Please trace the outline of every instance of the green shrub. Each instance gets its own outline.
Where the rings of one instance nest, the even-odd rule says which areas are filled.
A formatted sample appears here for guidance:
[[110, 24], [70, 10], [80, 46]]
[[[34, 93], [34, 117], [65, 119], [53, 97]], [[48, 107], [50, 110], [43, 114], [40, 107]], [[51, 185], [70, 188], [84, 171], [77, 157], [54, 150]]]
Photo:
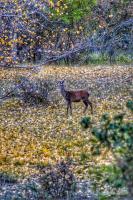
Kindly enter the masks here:
[[94, 54], [91, 54], [87, 62], [89, 63], [87, 64], [95, 64], [93, 65], [97, 64], [95, 65], [100, 64], [104, 64], [108, 63], [108, 60], [107, 56], [102, 55], [97, 53], [92, 53]]
[[91, 118], [89, 117], [83, 117], [80, 122], [81, 126], [86, 129], [87, 128], [91, 125]]
[[129, 108], [133, 113], [133, 101], [129, 100], [126, 105], [128, 109]]
[[[120, 169], [122, 174], [122, 178], [128, 189], [130, 195], [133, 196], [133, 189], [132, 191], [133, 185], [133, 123], [128, 121], [125, 121], [124, 118], [125, 114], [118, 114], [111, 118], [109, 114], [107, 114], [107, 113], [103, 115], [101, 119], [100, 124], [98, 127], [94, 127], [92, 131], [92, 134], [97, 138], [99, 150], [104, 147], [112, 151], [113, 155], [117, 162], [118, 166]], [[132, 111], [132, 107], [133, 103], [132, 101], [128, 101], [127, 103], [127, 107]], [[119, 181], [118, 180], [116, 186], [120, 185], [123, 183]]]
[[127, 55], [121, 54], [119, 55], [118, 55], [116, 59], [118, 63], [120, 63], [127, 64], [132, 63], [133, 59], [132, 61], [132, 58]]

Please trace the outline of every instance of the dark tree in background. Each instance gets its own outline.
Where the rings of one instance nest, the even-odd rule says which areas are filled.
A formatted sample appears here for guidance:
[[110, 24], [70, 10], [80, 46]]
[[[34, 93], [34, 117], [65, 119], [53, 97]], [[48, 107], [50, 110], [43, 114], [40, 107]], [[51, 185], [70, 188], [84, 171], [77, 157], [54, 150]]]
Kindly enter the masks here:
[[99, 1], [93, 0], [89, 1], [85, 0], [75, 1], [66, 0], [48, 1], [44, 0], [34, 1], [25, 0], [17, 1], [12, 1], [6, 0], [0, 2], [1, 15], [0, 13], [1, 28], [0, 32], [1, 36], [0, 43], [1, 43], [0, 54], [0, 61], [2, 66], [14, 66], [20, 63], [29, 63], [27, 62], [36, 63], [40, 62], [43, 64], [47, 60], [55, 61], [60, 60], [68, 64], [80, 63], [81, 59], [83, 63], [94, 53], [97, 53], [103, 55], [108, 55], [110, 62], [112, 63], [117, 55], [118, 55], [122, 52], [126, 52], [126, 54], [131, 55], [133, 38], [132, 34], [133, 18], [132, 8], [133, 6], [131, 1]]

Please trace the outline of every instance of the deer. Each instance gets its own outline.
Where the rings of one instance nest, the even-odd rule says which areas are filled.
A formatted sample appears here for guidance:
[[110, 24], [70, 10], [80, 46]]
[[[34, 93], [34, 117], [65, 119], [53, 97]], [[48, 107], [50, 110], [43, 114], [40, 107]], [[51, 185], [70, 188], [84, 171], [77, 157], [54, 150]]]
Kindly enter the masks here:
[[93, 114], [93, 109], [92, 104], [89, 99], [90, 94], [89, 94], [87, 90], [80, 90], [72, 91], [66, 90], [64, 84], [64, 79], [63, 81], [59, 81], [59, 85], [60, 91], [62, 95], [66, 101], [67, 105], [67, 116], [70, 108], [70, 112], [72, 116], [72, 102], [78, 102], [82, 101], [84, 103], [85, 107], [84, 111], [83, 112], [85, 113], [88, 107], [88, 105], [90, 106], [91, 110], [91, 114]]

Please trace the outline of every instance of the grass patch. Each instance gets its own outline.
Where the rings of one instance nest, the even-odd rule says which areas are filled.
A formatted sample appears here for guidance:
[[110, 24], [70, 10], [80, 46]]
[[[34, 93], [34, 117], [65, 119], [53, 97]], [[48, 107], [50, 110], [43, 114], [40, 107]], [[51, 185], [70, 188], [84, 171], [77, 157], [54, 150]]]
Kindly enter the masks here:
[[119, 168], [114, 164], [110, 164], [108, 165], [102, 164], [102, 165], [90, 167], [88, 170], [88, 173], [91, 178], [92, 181], [93, 179], [93, 188], [98, 194], [98, 196], [100, 200], [105, 199], [111, 198], [113, 200], [117, 195], [117, 199], [120, 196], [124, 196], [128, 194], [127, 188], [126, 190], [122, 177], [122, 174]]

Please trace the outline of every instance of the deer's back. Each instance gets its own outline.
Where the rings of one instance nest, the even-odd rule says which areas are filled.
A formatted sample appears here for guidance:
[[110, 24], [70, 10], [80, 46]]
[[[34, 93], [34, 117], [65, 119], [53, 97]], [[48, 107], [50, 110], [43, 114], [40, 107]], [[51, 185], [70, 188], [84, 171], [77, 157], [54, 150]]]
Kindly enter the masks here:
[[75, 102], [73, 101], [77, 102], [84, 99], [88, 99], [89, 95], [88, 91], [84, 90], [81, 90], [77, 91], [67, 91], [67, 99], [72, 101]]

